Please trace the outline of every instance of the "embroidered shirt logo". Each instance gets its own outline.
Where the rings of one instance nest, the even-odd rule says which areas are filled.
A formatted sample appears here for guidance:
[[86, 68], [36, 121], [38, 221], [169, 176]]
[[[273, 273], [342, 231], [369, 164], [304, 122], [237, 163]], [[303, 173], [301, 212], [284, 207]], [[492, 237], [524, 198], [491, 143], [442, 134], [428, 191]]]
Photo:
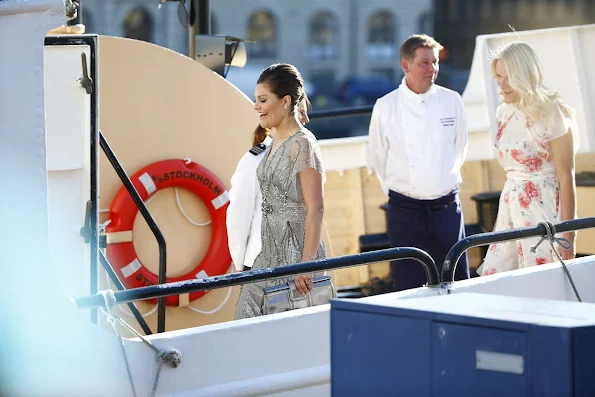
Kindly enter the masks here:
[[443, 117], [445, 118], [440, 118], [440, 123], [441, 123], [443, 127], [449, 127], [454, 126], [456, 118], [457, 117]]

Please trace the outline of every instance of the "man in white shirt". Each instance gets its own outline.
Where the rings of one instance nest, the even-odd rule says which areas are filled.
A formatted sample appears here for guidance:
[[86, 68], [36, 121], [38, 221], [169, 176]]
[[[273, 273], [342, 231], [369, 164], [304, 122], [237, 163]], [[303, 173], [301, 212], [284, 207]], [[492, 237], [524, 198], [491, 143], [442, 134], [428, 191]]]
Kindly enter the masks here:
[[[388, 233], [392, 247], [415, 247], [423, 250], [432, 256], [440, 271], [448, 250], [464, 236], [464, 224], [460, 201], [458, 197], [459, 185], [462, 179], [460, 170], [465, 158], [467, 147], [467, 129], [463, 103], [459, 93], [434, 84], [439, 68], [439, 52], [443, 47], [431, 37], [424, 35], [413, 35], [404, 42], [400, 49], [401, 63], [405, 76], [399, 88], [377, 100], [372, 114], [369, 135], [372, 163], [384, 191], [389, 196]], [[391, 263], [393, 283], [396, 291], [419, 287], [427, 281], [424, 270], [416, 261], [402, 260]], [[455, 279], [470, 278], [465, 254], [458, 262]]]

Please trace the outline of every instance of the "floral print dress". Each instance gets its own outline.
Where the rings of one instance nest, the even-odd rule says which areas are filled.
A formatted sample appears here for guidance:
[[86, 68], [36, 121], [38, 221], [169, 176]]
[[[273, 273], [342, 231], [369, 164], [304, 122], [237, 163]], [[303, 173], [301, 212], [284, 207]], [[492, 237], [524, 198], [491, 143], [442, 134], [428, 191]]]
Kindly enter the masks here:
[[[494, 231], [535, 226], [542, 221], [559, 222], [559, 186], [549, 142], [565, 134], [570, 129], [576, 133], [573, 117], [574, 111], [561, 101], [555, 101], [550, 118], [531, 124], [514, 104], [501, 104], [497, 110], [498, 129], [495, 141], [498, 161], [506, 172], [507, 177], [499, 202], [499, 209]], [[481, 268], [481, 275], [488, 275], [552, 262], [555, 257], [550, 245], [542, 242], [534, 253], [530, 250], [538, 243], [539, 237], [522, 240], [494, 243], [489, 248]]]

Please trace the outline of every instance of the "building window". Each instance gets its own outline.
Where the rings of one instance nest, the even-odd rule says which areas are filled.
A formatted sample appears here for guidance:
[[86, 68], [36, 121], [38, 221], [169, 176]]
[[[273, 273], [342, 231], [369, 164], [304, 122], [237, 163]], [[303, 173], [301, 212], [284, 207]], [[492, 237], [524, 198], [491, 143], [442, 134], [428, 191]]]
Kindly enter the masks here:
[[336, 59], [339, 55], [339, 39], [337, 19], [334, 15], [326, 11], [315, 13], [310, 22], [310, 34], [308, 50], [308, 55], [310, 59], [317, 60], [325, 60]]
[[153, 19], [149, 13], [142, 7], [137, 7], [126, 14], [123, 21], [123, 25], [124, 37], [149, 42], [153, 42]]
[[396, 28], [395, 19], [391, 12], [383, 11], [374, 13], [370, 18], [369, 17], [367, 31], [368, 36], [367, 43], [367, 48], [366, 48], [368, 57], [374, 59], [392, 59], [396, 57], [397, 53], [397, 49], [395, 44], [396, 40]]
[[261, 10], [254, 13], [248, 18], [248, 39], [254, 43], [248, 43], [247, 49], [249, 56], [256, 58], [263, 58], [274, 57], [276, 52], [276, 28], [275, 17], [268, 11]]

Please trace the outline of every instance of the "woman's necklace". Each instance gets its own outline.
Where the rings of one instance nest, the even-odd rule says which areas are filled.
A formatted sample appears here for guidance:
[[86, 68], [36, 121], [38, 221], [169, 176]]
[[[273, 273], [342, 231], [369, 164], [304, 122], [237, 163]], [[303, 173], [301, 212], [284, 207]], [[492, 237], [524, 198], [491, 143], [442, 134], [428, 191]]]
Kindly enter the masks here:
[[[278, 133], [274, 140], [269, 154], [267, 158], [267, 160], [272, 160], [273, 157], [277, 150], [287, 141], [296, 134], [301, 131], [301, 128], [298, 128], [298, 130], [291, 134], [286, 134], [286, 136], [284, 139], [280, 138]], [[288, 129], [284, 132], [286, 132], [290, 129]]]
[[[271, 151], [268, 158], [263, 166], [263, 175], [266, 181], [266, 185], [267, 191], [270, 186], [273, 179], [273, 175], [281, 162], [282, 157], [285, 155], [286, 148], [287, 147], [283, 145], [302, 130], [300, 129], [295, 132], [279, 143], [274, 142], [271, 147]], [[278, 150], [282, 150], [281, 156], [277, 157], [276, 155]], [[271, 163], [275, 162], [275, 164]]]

